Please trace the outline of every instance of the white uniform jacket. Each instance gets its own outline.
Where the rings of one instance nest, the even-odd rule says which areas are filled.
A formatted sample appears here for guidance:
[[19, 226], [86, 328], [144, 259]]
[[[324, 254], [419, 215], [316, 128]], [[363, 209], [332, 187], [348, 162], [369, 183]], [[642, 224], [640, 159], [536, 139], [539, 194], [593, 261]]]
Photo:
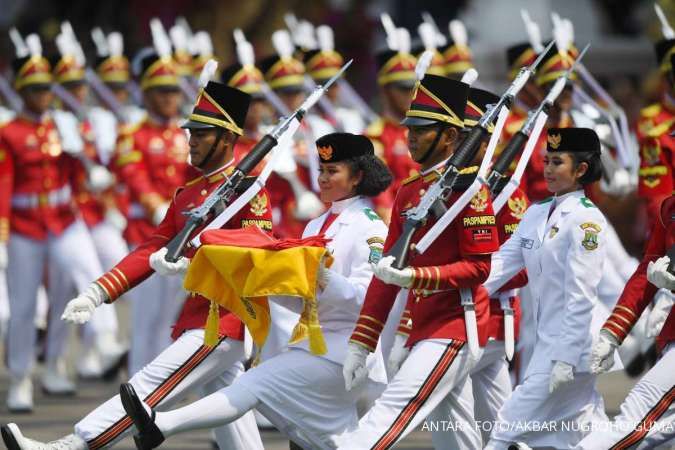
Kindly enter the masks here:
[[[513, 236], [492, 257], [491, 272], [485, 286], [491, 295], [525, 266], [533, 299], [532, 304], [534, 323], [529, 325], [536, 329], [533, 355], [525, 375], [537, 373], [550, 373], [553, 361], [562, 361], [574, 366], [576, 372], [588, 372], [590, 368], [590, 355], [593, 341], [591, 324], [594, 309], [598, 304], [597, 289], [602, 274], [605, 255], [605, 232], [607, 225], [605, 217], [584, 194], [581, 189], [558, 198], [552, 198], [533, 205], [528, 209]], [[549, 210], [554, 204], [554, 208], [549, 218]]]
[[[328, 351], [323, 357], [341, 365], [345, 360], [348, 341], [357, 320], [364, 300], [366, 291], [373, 275], [371, 263], [376, 261], [381, 255], [387, 232], [387, 226], [369, 206], [369, 201], [361, 196], [333, 203], [329, 211], [308, 223], [303, 233], [303, 237], [317, 235], [328, 215], [333, 212], [339, 215], [323, 234], [331, 240], [327, 246], [334, 258], [328, 283], [323, 291], [317, 289], [318, 311], [319, 319]], [[377, 381], [387, 382], [380, 379], [379, 369], [384, 373], [384, 364], [380, 351], [374, 354], [376, 361], [372, 362], [371, 376]], [[299, 305], [289, 305], [285, 298], [275, 300], [299, 312]], [[308, 344], [306, 340], [293, 346], [308, 349]], [[377, 368], [377, 377], [373, 372]]]

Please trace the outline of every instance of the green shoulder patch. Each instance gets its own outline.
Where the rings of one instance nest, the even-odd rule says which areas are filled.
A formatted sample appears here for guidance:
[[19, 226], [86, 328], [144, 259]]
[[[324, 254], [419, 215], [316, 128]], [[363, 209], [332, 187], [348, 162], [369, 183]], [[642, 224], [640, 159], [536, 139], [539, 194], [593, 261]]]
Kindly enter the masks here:
[[580, 200], [581, 203], [584, 207], [589, 208], [596, 208], [596, 207], [592, 201], [586, 197], [581, 197]]
[[552, 201], [554, 197], [552, 196], [550, 197], [549, 197], [536, 203], [537, 204], [544, 204]]
[[364, 208], [363, 211], [366, 216], [367, 217], [372, 221], [382, 220], [380, 217], [373, 209], [369, 208]]

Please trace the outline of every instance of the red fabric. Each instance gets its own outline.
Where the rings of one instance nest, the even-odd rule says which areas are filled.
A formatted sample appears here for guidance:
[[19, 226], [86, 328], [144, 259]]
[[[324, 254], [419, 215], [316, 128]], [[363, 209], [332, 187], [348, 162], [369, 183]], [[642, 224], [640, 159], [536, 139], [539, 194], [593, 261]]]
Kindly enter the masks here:
[[326, 218], [320, 229], [319, 234], [324, 234], [326, 231], [330, 226], [336, 219], [339, 215], [332, 213], [330, 213]]
[[[662, 203], [664, 207], [660, 215], [662, 220], [656, 220], [654, 225], [642, 259], [636, 270], [627, 283], [612, 313], [603, 326], [621, 341], [623, 340], [642, 313], [652, 300], [657, 290], [656, 286], [648, 281], [646, 273], [649, 262], [653, 261], [666, 254], [669, 248], [675, 245], [675, 203], [672, 196]], [[657, 340], [659, 347], [663, 348], [666, 344], [675, 340], [675, 309], [672, 308]]]
[[[487, 293], [481, 285], [488, 277], [490, 269], [490, 254], [499, 249], [497, 230], [490, 200], [486, 194], [484, 201], [469, 204], [458, 217], [437, 239], [437, 245], [433, 245], [423, 254], [415, 254], [410, 257], [409, 265], [416, 268], [415, 272], [435, 276], [425, 285], [425, 289], [435, 289], [437, 280], [441, 289], [456, 288], [442, 292], [427, 294], [420, 290], [411, 289], [408, 299], [408, 303], [413, 325], [407, 344], [410, 346], [422, 339], [437, 338], [448, 338], [466, 341], [464, 314], [457, 288], [471, 288], [475, 304], [480, 344], [485, 346], [488, 336], [489, 305]], [[352, 340], [373, 348], [380, 333], [373, 333], [373, 324], [385, 323], [399, 289], [374, 277], [370, 284]], [[436, 178], [430, 176], [418, 178], [402, 186], [396, 198], [388, 233], [384, 246], [385, 254], [400, 236], [405, 219], [402, 213], [418, 204], [422, 194]], [[430, 220], [413, 235], [412, 242], [417, 242], [436, 221]], [[448, 203], [452, 204], [462, 193], [453, 193]]]
[[274, 238], [257, 227], [248, 227], [236, 230], [222, 229], [205, 231], [200, 237], [202, 245], [217, 245], [241, 247], [254, 248], [277, 251], [302, 246], [325, 247], [330, 240], [320, 235], [297, 239], [288, 238], [284, 239], [276, 239]]
[[[19, 116], [0, 129], [0, 222], [9, 222], [12, 231], [37, 240], [45, 240], [49, 233], [60, 235], [75, 219], [73, 205], [67, 202], [60, 205], [43, 205], [28, 209], [11, 207], [12, 195], [44, 195], [68, 186], [74, 187], [76, 177], [83, 170], [81, 164], [62, 150], [58, 134], [51, 119], [38, 123]], [[5, 240], [9, 237], [4, 235], [0, 239]]]
[[[112, 269], [96, 281], [107, 293], [112, 301], [143, 281], [154, 272], [149, 265], [149, 256], [166, 245], [182, 228], [186, 221], [186, 217], [182, 212], [197, 205], [223, 182], [223, 178], [222, 176], [212, 176], [207, 179], [203, 177], [185, 188], [179, 190], [171, 203], [166, 216], [150, 238], [129, 254]], [[270, 232], [272, 231], [271, 210], [268, 193], [264, 189], [225, 225], [226, 229], [235, 231], [239, 229], [256, 225]], [[177, 339], [185, 330], [204, 328], [209, 310], [209, 301], [198, 295], [192, 295], [186, 300], [173, 331], [172, 337]], [[219, 331], [221, 335], [243, 340], [243, 324], [233, 314], [220, 308], [220, 318]]]

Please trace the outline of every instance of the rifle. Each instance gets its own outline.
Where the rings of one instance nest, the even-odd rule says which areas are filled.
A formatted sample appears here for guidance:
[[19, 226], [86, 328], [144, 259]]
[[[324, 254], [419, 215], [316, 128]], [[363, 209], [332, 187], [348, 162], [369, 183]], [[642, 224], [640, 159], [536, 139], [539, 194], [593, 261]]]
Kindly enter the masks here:
[[293, 121], [301, 121], [306, 112], [323, 96], [326, 91], [342, 74], [351, 64], [354, 60], [350, 60], [324, 85], [319, 85], [293, 114], [281, 120], [270, 133], [266, 134], [244, 158], [237, 165], [230, 177], [207, 197], [201, 205], [184, 213], [188, 218], [183, 228], [167, 245], [166, 261], [175, 262], [181, 257], [191, 235], [208, 220], [209, 216], [224, 205], [229, 204], [235, 195], [237, 188], [244, 179], [257, 165], [277, 144], [282, 135], [286, 132]]
[[553, 104], [564, 88], [567, 81], [580, 61], [588, 50], [590, 44], [587, 44], [576, 59], [571, 67], [567, 70], [563, 76], [559, 77], [549, 91], [547, 95], [537, 108], [529, 114], [527, 119], [520, 129], [511, 139], [502, 152], [500, 156], [494, 165], [487, 179], [487, 185], [493, 194], [498, 183], [505, 175], [505, 173], [514, 159], [521, 151], [531, 135], [538, 117], [542, 112], [547, 114]]
[[445, 204], [452, 191], [452, 186], [462, 169], [473, 159], [485, 136], [489, 135], [488, 126], [495, 121], [503, 107], [509, 109], [515, 97], [525, 84], [555, 42], [551, 42], [548, 46], [529, 67], [523, 68], [506, 91], [495, 105], [491, 105], [446, 164], [443, 174], [435, 183], [431, 185], [421, 199], [418, 205], [410, 211], [403, 225], [402, 233], [389, 251], [386, 256], [395, 256], [393, 267], [400, 269], [405, 268], [413, 235], [417, 229], [421, 227], [432, 212], [437, 217], [441, 217], [447, 210]]

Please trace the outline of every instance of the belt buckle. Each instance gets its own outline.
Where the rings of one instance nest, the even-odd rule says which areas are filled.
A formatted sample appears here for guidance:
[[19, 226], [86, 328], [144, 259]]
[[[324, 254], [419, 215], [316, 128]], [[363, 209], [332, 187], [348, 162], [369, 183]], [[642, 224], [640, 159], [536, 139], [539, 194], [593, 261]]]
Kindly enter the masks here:
[[49, 198], [47, 193], [39, 193], [38, 196], [38, 205], [41, 207], [47, 206], [49, 203]]

